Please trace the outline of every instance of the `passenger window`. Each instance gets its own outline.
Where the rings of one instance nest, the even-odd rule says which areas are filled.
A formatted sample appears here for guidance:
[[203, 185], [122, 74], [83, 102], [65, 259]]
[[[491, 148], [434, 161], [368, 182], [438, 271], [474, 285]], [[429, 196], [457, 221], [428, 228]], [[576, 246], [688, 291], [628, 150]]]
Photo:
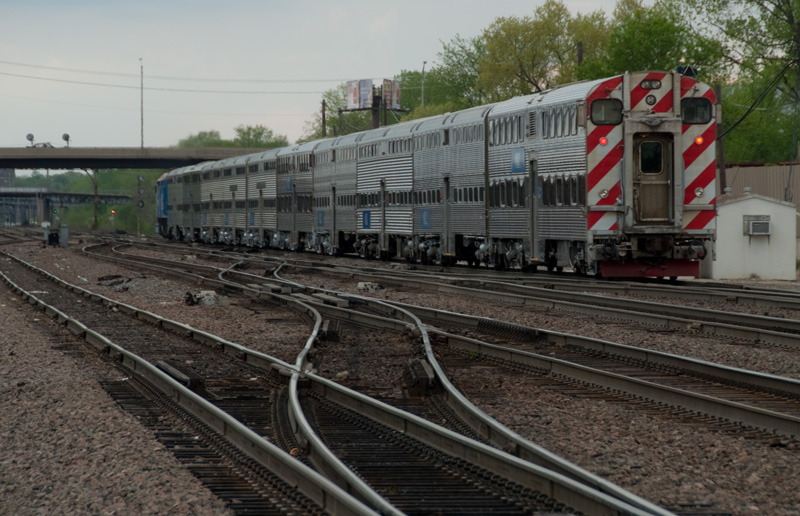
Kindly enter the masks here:
[[556, 205], [564, 205], [564, 182], [563, 178], [556, 178]]
[[623, 106], [621, 101], [617, 99], [599, 99], [592, 102], [591, 107], [591, 121], [596, 125], [619, 125], [622, 121], [622, 114]]

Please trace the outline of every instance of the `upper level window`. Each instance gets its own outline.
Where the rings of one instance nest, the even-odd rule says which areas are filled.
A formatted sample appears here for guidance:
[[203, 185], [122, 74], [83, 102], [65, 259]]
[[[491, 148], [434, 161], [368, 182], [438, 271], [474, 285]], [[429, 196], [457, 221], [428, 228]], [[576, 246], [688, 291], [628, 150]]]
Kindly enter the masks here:
[[681, 111], [683, 123], [690, 124], [705, 124], [711, 121], [712, 117], [712, 105], [709, 99], [700, 97], [702, 98], [689, 98], [681, 100]]
[[617, 99], [599, 99], [592, 102], [591, 107], [591, 121], [596, 125], [619, 125], [622, 121], [622, 116], [623, 106], [621, 101]]

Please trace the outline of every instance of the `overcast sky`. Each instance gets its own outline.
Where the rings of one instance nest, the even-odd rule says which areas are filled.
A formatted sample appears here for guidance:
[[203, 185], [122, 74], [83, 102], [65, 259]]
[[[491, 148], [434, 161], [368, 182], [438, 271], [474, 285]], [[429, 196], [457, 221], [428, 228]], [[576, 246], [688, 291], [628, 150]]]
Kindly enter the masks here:
[[[181, 139], [201, 131], [218, 130], [224, 139], [232, 139], [236, 125], [263, 125], [295, 142], [313, 113], [320, 109], [321, 93], [347, 80], [391, 78], [402, 70], [420, 70], [424, 60], [430, 69], [443, 45], [457, 35], [475, 37], [497, 17], [530, 15], [545, 0], [409, 0], [387, 2], [301, 0], [293, 1], [255, 0], [41, 0], [35, 1], [3, 0], [0, 12], [0, 147], [26, 147], [26, 135], [32, 133], [37, 141], [63, 146], [62, 134], [69, 133], [72, 147], [140, 146], [140, 57], [144, 74], [144, 146], [151, 147], [174, 146]], [[573, 15], [603, 9], [610, 17], [615, 1], [564, 0]]]

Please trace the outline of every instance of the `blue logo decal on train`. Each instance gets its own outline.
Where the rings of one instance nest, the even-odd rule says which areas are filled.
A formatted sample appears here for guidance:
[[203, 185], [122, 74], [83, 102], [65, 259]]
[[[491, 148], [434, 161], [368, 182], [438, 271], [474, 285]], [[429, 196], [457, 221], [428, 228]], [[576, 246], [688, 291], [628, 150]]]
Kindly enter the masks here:
[[525, 173], [525, 148], [516, 148], [511, 150], [511, 173]]
[[323, 227], [325, 223], [324, 221], [325, 219], [325, 214], [324, 210], [318, 210], [317, 213], [317, 226], [319, 227]]
[[371, 211], [366, 210], [362, 212], [362, 224], [364, 229], [370, 229], [371, 227]]
[[420, 214], [420, 229], [431, 229], [432, 225], [431, 215], [430, 208], [420, 208], [419, 212]]

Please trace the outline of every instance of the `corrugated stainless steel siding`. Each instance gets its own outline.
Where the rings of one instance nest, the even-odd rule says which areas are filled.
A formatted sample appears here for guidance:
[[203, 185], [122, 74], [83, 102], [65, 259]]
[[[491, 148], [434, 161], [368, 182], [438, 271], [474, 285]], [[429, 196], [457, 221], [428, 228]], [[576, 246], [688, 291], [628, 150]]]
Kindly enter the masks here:
[[585, 240], [587, 236], [587, 225], [586, 216], [582, 208], [563, 208], [565, 207], [547, 208], [542, 207], [538, 212], [538, 222], [537, 227], [540, 233], [540, 238], [567, 240]]
[[492, 237], [507, 237], [509, 238], [523, 236], [526, 234], [528, 211], [524, 208], [500, 208], [500, 209], [490, 209], [490, 233]]
[[471, 235], [476, 236], [483, 235], [485, 227], [483, 219], [484, 213], [484, 206], [481, 204], [469, 204], [467, 205], [453, 205], [450, 207], [451, 229], [454, 233]]
[[387, 189], [398, 190], [409, 190], [412, 188], [413, 174], [413, 160], [411, 155], [407, 155], [362, 162], [358, 162], [357, 171], [357, 181], [358, 193], [378, 190], [381, 188], [380, 181], [384, 179]]
[[[413, 230], [413, 223], [412, 208], [408, 207], [392, 207], [386, 209], [386, 224], [385, 233], [411, 235]], [[382, 231], [383, 215], [381, 208], [374, 208], [370, 209], [358, 209], [358, 233], [378, 233]], [[363, 211], [370, 211], [370, 228], [364, 228], [363, 219]]]

